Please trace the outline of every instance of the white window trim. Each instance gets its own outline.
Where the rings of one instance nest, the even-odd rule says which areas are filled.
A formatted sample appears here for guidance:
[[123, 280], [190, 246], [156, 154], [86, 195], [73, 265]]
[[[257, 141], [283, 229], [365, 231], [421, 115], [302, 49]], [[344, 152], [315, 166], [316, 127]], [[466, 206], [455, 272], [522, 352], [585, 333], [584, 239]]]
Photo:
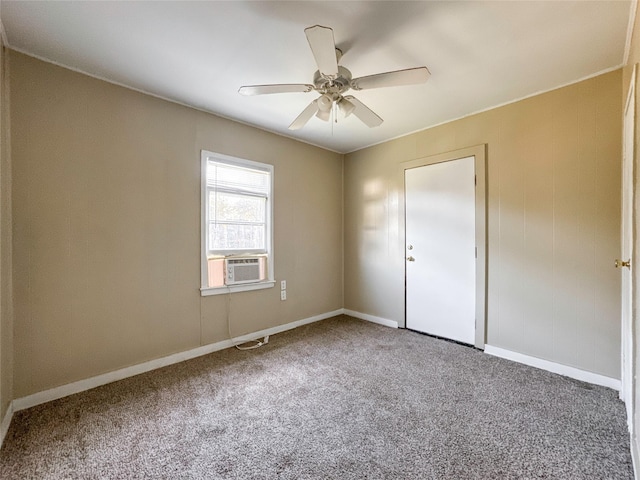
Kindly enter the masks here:
[[[275, 286], [273, 239], [274, 233], [273, 223], [274, 169], [273, 165], [238, 158], [213, 152], [202, 150], [201, 155], [201, 272], [201, 284], [200, 288], [201, 296], [207, 296], [271, 288]], [[268, 229], [267, 242], [267, 267], [268, 277], [265, 281], [248, 284], [241, 284], [228, 286], [212, 287], [205, 286], [208, 282], [208, 256], [206, 240], [206, 227], [207, 219], [206, 215], [207, 189], [207, 162], [210, 158], [233, 165], [270, 171], [270, 191], [266, 213]]]

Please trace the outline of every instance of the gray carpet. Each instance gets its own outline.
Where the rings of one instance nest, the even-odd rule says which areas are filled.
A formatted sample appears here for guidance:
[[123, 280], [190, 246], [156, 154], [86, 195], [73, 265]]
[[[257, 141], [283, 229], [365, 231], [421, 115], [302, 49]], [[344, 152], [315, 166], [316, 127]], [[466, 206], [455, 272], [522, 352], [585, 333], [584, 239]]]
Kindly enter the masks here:
[[408, 331], [391, 329], [346, 317], [337, 317], [273, 336], [268, 345], [254, 351], [225, 350], [16, 413], [0, 454], [0, 478], [7, 479], [520, 479], [629, 479], [633, 477], [624, 409], [615, 392], [487, 355], [474, 349]]

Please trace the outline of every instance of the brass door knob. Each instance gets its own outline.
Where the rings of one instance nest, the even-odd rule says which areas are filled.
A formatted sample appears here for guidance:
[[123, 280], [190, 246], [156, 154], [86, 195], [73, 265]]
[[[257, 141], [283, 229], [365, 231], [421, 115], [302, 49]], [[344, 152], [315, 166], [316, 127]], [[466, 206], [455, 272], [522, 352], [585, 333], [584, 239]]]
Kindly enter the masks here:
[[615, 267], [618, 268], [626, 267], [630, 269], [631, 265], [630, 263], [630, 259], [626, 261], [621, 261], [623, 260], [616, 259], [615, 262]]
[[414, 262], [415, 260], [415, 258], [411, 256], [409, 256], [408, 258], [407, 256], [407, 261]]

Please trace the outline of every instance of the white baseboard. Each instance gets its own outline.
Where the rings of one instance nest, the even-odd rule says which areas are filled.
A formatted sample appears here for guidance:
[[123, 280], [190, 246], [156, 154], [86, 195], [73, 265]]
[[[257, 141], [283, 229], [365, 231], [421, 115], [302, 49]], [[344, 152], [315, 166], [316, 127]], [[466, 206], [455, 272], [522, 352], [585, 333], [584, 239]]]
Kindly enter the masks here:
[[484, 351], [488, 354], [531, 366], [586, 382], [611, 388], [620, 391], [621, 387], [621, 381], [613, 378], [591, 372], [585, 371], [577, 368], [564, 365], [519, 353], [493, 346], [486, 345]]
[[398, 328], [398, 322], [391, 320], [351, 310], [347, 309], [343, 309], [343, 313], [350, 316], [382, 325], [393, 328]]
[[7, 433], [13, 416], [14, 410], [13, 402], [10, 402], [7, 411], [4, 416], [0, 424], [0, 448], [2, 447], [5, 437]]
[[336, 316], [343, 313], [342, 309], [333, 311], [252, 333], [237, 337], [232, 340], [226, 340], [149, 361], [57, 387], [13, 400], [13, 411], [19, 411], [54, 400], [143, 373], [231, 347], [238, 344], [258, 339], [268, 335], [274, 335], [307, 324]]

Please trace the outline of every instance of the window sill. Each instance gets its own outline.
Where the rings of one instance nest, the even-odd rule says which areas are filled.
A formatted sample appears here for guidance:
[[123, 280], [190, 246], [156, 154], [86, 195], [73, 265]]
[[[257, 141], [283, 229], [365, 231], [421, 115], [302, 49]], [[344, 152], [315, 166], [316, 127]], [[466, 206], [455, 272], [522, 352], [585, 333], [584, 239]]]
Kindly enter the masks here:
[[266, 280], [266, 281], [254, 283], [228, 286], [214, 287], [202, 287], [200, 290], [202, 296], [207, 296], [224, 294], [256, 290], [271, 288], [275, 287], [275, 280]]

